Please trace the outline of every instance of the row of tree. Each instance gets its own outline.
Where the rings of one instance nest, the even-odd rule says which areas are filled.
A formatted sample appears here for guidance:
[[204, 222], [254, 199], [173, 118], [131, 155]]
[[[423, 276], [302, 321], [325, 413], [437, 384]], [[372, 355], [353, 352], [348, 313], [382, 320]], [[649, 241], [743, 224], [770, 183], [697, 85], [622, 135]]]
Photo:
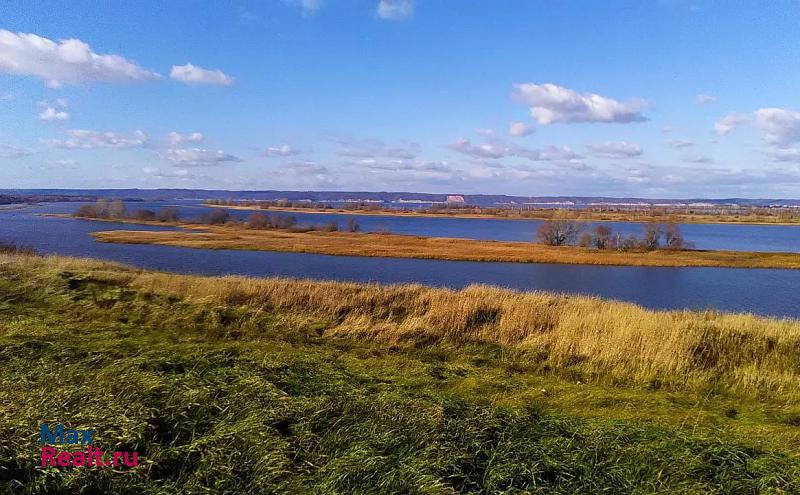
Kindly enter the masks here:
[[[300, 232], [304, 232], [317, 230], [330, 232], [339, 230], [338, 223], [332, 222], [322, 225], [299, 224], [294, 216], [258, 213], [252, 213], [243, 223], [224, 209], [212, 209], [214, 210], [183, 221], [189, 223], [209, 225], [241, 224], [252, 229], [279, 229]], [[181, 221], [178, 209], [174, 207], [165, 207], [157, 210], [139, 209], [129, 213], [123, 201], [119, 200], [111, 201], [102, 199], [93, 204], [83, 205], [72, 215], [81, 218], [131, 220], [170, 223]], [[355, 219], [351, 218], [346, 221], [345, 232], [360, 232], [360, 227]]]
[[597, 224], [588, 231], [585, 223], [567, 219], [556, 219], [542, 222], [536, 230], [536, 241], [542, 244], [556, 246], [575, 245], [600, 249], [639, 250], [672, 249], [685, 249], [690, 247], [684, 240], [679, 225], [675, 223], [644, 223], [642, 237], [638, 237], [632, 234], [624, 237], [604, 224]]
[[143, 221], [176, 222], [180, 220], [178, 209], [174, 207], [165, 207], [155, 211], [146, 209], [138, 209], [129, 213], [126, 206], [122, 200], [116, 200], [98, 199], [95, 204], [89, 204], [80, 206], [72, 215], [81, 218], [104, 219], [131, 219]]

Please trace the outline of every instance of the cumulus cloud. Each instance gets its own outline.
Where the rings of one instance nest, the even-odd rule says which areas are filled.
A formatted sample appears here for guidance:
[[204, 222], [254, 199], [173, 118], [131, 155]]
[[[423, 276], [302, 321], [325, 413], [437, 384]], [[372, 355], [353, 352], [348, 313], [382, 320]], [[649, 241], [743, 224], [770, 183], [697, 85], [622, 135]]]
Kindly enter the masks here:
[[751, 114], [729, 113], [717, 121], [714, 125], [715, 132], [720, 135], [726, 135], [737, 126], [741, 124], [748, 124], [761, 133], [764, 140], [772, 147], [784, 148], [800, 141], [800, 112], [783, 108], [768, 107], [758, 109]]
[[376, 11], [379, 18], [386, 20], [400, 20], [408, 18], [413, 14], [414, 8], [414, 0], [379, 0]]
[[510, 124], [509, 129], [509, 134], [516, 137], [522, 137], [527, 136], [533, 133], [534, 129], [530, 126], [522, 122], [515, 122]]
[[476, 134], [477, 134], [484, 137], [494, 137], [495, 133], [493, 129], [485, 128], [481, 128], [483, 129], [476, 129]]
[[234, 84], [234, 78], [217, 69], [207, 69], [188, 63], [181, 66], [172, 66], [170, 73], [170, 77], [174, 80], [191, 85], [207, 85], [228, 86]]
[[173, 148], [166, 151], [165, 158], [172, 162], [174, 166], [191, 167], [215, 166], [233, 162], [241, 162], [241, 159], [233, 155], [228, 154], [221, 150], [212, 150], [197, 148]]
[[664, 141], [664, 145], [668, 147], [677, 149], [691, 147], [695, 145], [692, 141], [679, 139], [673, 139]]
[[604, 158], [615, 159], [623, 159], [636, 157], [642, 155], [643, 151], [640, 145], [626, 141], [607, 141], [598, 143], [588, 144], [587, 147], [593, 155]]
[[38, 116], [40, 120], [49, 121], [61, 121], [68, 120], [70, 117], [69, 113], [64, 110], [59, 110], [51, 106], [47, 106], [40, 112]]
[[33, 153], [30, 150], [9, 145], [0, 145], [0, 158], [18, 158], [31, 155]]
[[37, 77], [46, 82], [49, 88], [58, 88], [63, 83], [74, 84], [92, 82], [112, 82], [116, 83], [159, 80], [160, 75], [118, 55], [103, 55], [95, 53], [88, 44], [78, 39], [68, 39], [57, 42], [31, 33], [15, 33], [5, 30], [0, 30], [0, 72], [20, 75]]
[[715, 133], [722, 136], [729, 134], [735, 127], [741, 124], [749, 122], [749, 117], [739, 113], [730, 113], [715, 122], [714, 127]]
[[544, 84], [524, 83], [514, 85], [514, 91], [513, 95], [517, 100], [531, 106], [530, 112], [532, 116], [539, 124], [592, 122], [623, 123], [644, 121], [648, 119], [641, 113], [646, 105], [640, 101], [636, 101], [625, 103], [601, 95], [589, 93], [580, 93], [574, 90], [548, 83]]
[[768, 143], [780, 146], [786, 146], [800, 141], [800, 112], [779, 108], [764, 108], [754, 111], [753, 125], [763, 133], [764, 138]]
[[111, 132], [99, 132], [81, 129], [73, 129], [66, 132], [69, 137], [66, 139], [43, 139], [41, 141], [49, 146], [56, 148], [69, 149], [84, 149], [113, 148], [117, 149], [142, 147], [147, 144], [147, 135], [138, 129], [130, 134], [126, 134]]
[[260, 154], [267, 157], [281, 157], [294, 156], [298, 155], [302, 153], [302, 151], [291, 146], [287, 144], [280, 144], [282, 145], [272, 146], [265, 149]]
[[360, 158], [369, 158], [384, 157], [408, 159], [413, 159], [419, 154], [420, 150], [419, 144], [411, 142], [402, 142], [396, 145], [388, 144], [376, 139], [370, 139], [366, 140], [344, 140], [340, 141], [341, 147], [335, 153], [340, 156]]
[[181, 145], [185, 143], [197, 143], [202, 142], [206, 139], [203, 134], [199, 132], [194, 132], [183, 134], [174, 131], [169, 133], [167, 138], [169, 145], [173, 147]]
[[703, 105], [712, 103], [716, 102], [717, 98], [713, 96], [705, 94], [697, 94], [695, 99], [698, 104]]

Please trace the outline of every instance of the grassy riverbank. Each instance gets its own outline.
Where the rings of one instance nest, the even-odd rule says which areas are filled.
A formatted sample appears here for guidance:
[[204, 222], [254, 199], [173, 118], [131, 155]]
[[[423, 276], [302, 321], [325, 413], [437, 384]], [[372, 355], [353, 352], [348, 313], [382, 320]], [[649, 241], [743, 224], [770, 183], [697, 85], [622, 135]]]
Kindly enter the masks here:
[[800, 269], [800, 253], [783, 253], [685, 250], [624, 251], [610, 249], [603, 250], [565, 246], [556, 247], [522, 242], [508, 242], [412, 236], [393, 234], [327, 232], [320, 231], [304, 232], [291, 232], [284, 230], [263, 230], [249, 229], [243, 226], [202, 226], [183, 223], [184, 231], [146, 231], [124, 230], [97, 232], [93, 234], [98, 241], [117, 243], [152, 244], [210, 249], [237, 249], [311, 253], [356, 256], [455, 260], [468, 261], [643, 266], [687, 267], [773, 268]]
[[[587, 298], [513, 292], [483, 287], [452, 291], [411, 286], [382, 286], [264, 279], [191, 277], [137, 270], [97, 261], [0, 254], [0, 482], [18, 492], [213, 493], [331, 493], [574, 492], [795, 493], [800, 479], [800, 323], [747, 316], [683, 312], [651, 312], [632, 305]], [[143, 465], [125, 472], [73, 469], [36, 470], [38, 426], [41, 421], [96, 428], [96, 443], [109, 449], [140, 451]]]
[[208, 207], [250, 211], [348, 215], [417, 217], [434, 218], [470, 218], [512, 220], [550, 220], [566, 214], [568, 218], [583, 222], [631, 222], [635, 223], [668, 222], [684, 224], [723, 224], [800, 226], [800, 215], [736, 214], [721, 214], [672, 212], [666, 213], [656, 212], [596, 211], [580, 209], [568, 210], [547, 208], [533, 209], [476, 208], [472, 209], [462, 208], [449, 209], [445, 208], [438, 208], [434, 210], [405, 210], [386, 208], [328, 208], [271, 206], [264, 208], [257, 206], [224, 205], [209, 203], [202, 203]]

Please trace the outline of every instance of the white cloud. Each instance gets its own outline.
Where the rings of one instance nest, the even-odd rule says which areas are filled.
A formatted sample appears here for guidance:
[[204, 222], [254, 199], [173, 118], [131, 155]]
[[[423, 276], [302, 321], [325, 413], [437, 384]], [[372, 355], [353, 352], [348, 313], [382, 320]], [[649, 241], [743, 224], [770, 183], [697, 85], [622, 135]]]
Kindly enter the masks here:
[[176, 148], [167, 150], [165, 157], [176, 166], [181, 166], [185, 167], [192, 166], [196, 167], [221, 165], [226, 163], [242, 161], [238, 157], [228, 154], [221, 150], [212, 150], [197, 148]]
[[160, 168], [154, 167], [144, 167], [140, 170], [146, 175], [161, 179], [180, 179], [185, 180], [198, 178], [190, 173], [189, 169], [179, 169], [166, 171], [162, 171]]
[[268, 157], [280, 157], [295, 156], [300, 154], [303, 152], [301, 150], [294, 148], [287, 144], [280, 144], [282, 145], [272, 146], [267, 148], [263, 150], [261, 154]]
[[719, 135], [726, 135], [732, 131], [737, 126], [743, 123], [746, 123], [750, 120], [748, 116], [738, 113], [729, 113], [714, 123], [714, 131]]
[[768, 143], [780, 146], [786, 146], [800, 141], [800, 112], [779, 108], [763, 108], [755, 111], [754, 114], [753, 125], [763, 133], [764, 138]]
[[172, 66], [170, 73], [170, 77], [174, 80], [191, 85], [211, 85], [228, 86], [234, 83], [234, 79], [221, 71], [216, 69], [207, 69], [188, 63], [182, 66]]
[[447, 147], [454, 151], [474, 157], [485, 158], [499, 158], [506, 156], [507, 152], [505, 148], [492, 144], [473, 145], [469, 139], [463, 138], [457, 138], [450, 144]]
[[68, 120], [70, 116], [68, 112], [61, 110], [57, 110], [53, 107], [46, 107], [39, 115], [39, 119], [46, 121], [61, 121]]
[[776, 148], [768, 150], [768, 155], [772, 157], [775, 161], [784, 162], [796, 162], [800, 163], [800, 149], [796, 148]]
[[476, 129], [476, 134], [477, 134], [484, 137], [494, 137], [495, 133], [493, 129], [485, 128], [481, 128], [483, 129]]
[[516, 137], [522, 137], [527, 136], [533, 133], [534, 129], [528, 125], [522, 122], [515, 122], [510, 124], [509, 129], [509, 134]]
[[58, 88], [63, 83], [74, 84], [90, 82], [129, 82], [158, 80], [161, 75], [143, 68], [119, 55], [101, 55], [93, 52], [88, 44], [78, 39], [66, 39], [57, 43], [49, 39], [28, 33], [15, 33], [5, 30], [0, 30], [0, 72], [37, 77], [45, 81], [49, 88]]
[[694, 143], [692, 141], [679, 139], [668, 140], [664, 141], [664, 145], [668, 147], [677, 149], [681, 148], [685, 148], [694, 146]]
[[588, 144], [587, 147], [593, 155], [604, 158], [615, 159], [623, 159], [636, 157], [642, 155], [643, 151], [640, 145], [626, 141], [604, 141], [606, 142]]
[[549, 146], [537, 149], [533, 149], [515, 145], [496, 139], [492, 143], [474, 144], [468, 139], [462, 137], [456, 139], [446, 147], [452, 150], [475, 158], [490, 159], [497, 159], [507, 157], [518, 157], [536, 161], [559, 161], [568, 162], [573, 161], [577, 163], [581, 157], [567, 146]]
[[78, 162], [73, 159], [59, 159], [55, 160], [49, 160], [45, 163], [54, 168], [73, 168]]
[[800, 112], [782, 108], [769, 107], [758, 109], [750, 115], [735, 113], [729, 113], [715, 123], [713, 128], [718, 135], [726, 135], [738, 125], [748, 123], [754, 128], [762, 133], [763, 138], [770, 146], [785, 147], [800, 141]]
[[117, 149], [143, 147], [147, 144], [147, 137], [144, 132], [138, 130], [133, 132], [129, 135], [112, 132], [101, 132], [79, 129], [73, 129], [66, 132], [69, 138], [65, 139], [43, 139], [42, 142], [52, 147], [66, 149], [82, 149], [115, 148]]
[[322, 176], [328, 173], [328, 169], [324, 166], [318, 164], [312, 161], [299, 161], [286, 163], [281, 172], [288, 172], [294, 175], [309, 176]]
[[683, 161], [691, 163], [696, 163], [703, 164], [712, 163], [714, 162], [713, 158], [703, 155], [693, 155], [695, 156], [686, 157]]
[[600, 95], [588, 93], [579, 93], [574, 90], [552, 84], [543, 84], [525, 83], [514, 85], [514, 98], [532, 107], [530, 113], [539, 124], [592, 122], [627, 123], [648, 120], [641, 113], [645, 106], [644, 102], [638, 101], [624, 103]]
[[419, 144], [411, 142], [402, 142], [396, 145], [391, 145], [375, 139], [369, 139], [365, 140], [345, 140], [339, 141], [342, 147], [335, 152], [340, 156], [362, 158], [370, 158], [383, 157], [409, 159], [413, 159], [419, 154], [420, 150]]
[[548, 146], [544, 148], [538, 149], [517, 148], [510, 150], [510, 156], [517, 156], [526, 158], [535, 161], [554, 161], [571, 162], [574, 164], [580, 163], [581, 156], [576, 153], [568, 146]]
[[32, 151], [14, 146], [8, 145], [0, 145], [0, 158], [18, 158], [31, 155]]
[[414, 8], [414, 0], [379, 0], [376, 11], [379, 18], [387, 20], [400, 20], [408, 18], [413, 14]]
[[65, 110], [67, 104], [66, 100], [59, 98], [52, 104], [46, 100], [39, 102], [39, 105], [42, 110], [38, 116], [40, 120], [49, 121], [61, 121], [68, 120], [70, 117], [69, 113]]
[[713, 96], [704, 94], [697, 94], [696, 97], [696, 102], [701, 105], [703, 105], [713, 103], [717, 101], [717, 98]]
[[203, 134], [198, 132], [183, 134], [173, 131], [168, 134], [168, 139], [169, 145], [173, 147], [186, 143], [197, 143], [202, 142], [206, 139]]
[[283, 0], [286, 4], [295, 6], [299, 7], [302, 11], [304, 15], [308, 15], [313, 14], [321, 7], [322, 0]]
[[669, 133], [673, 132], [674, 128], [671, 126], [665, 126], [660, 130], [664, 133]]

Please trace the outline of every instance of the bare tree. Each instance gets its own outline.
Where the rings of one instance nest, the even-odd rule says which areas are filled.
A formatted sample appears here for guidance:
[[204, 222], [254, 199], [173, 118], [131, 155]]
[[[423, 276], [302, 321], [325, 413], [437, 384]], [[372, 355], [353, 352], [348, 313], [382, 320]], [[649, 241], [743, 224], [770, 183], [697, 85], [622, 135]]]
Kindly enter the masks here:
[[666, 248], [671, 249], [682, 249], [686, 246], [681, 231], [680, 226], [676, 223], [671, 222], [664, 224], [663, 228]]
[[156, 215], [158, 221], [163, 222], [176, 222], [179, 220], [179, 216], [177, 208], [173, 207], [166, 207], [159, 210]]
[[662, 231], [661, 227], [659, 224], [651, 222], [646, 224], [644, 230], [644, 237], [642, 241], [642, 245], [645, 249], [650, 250], [654, 250], [659, 248]]
[[575, 221], [564, 219], [556, 219], [542, 222], [537, 229], [536, 234], [536, 239], [538, 243], [554, 246], [560, 246], [574, 244], [578, 236], [582, 229], [580, 223]]
[[154, 211], [146, 209], [140, 209], [134, 211], [132, 215], [133, 219], [144, 221], [156, 221], [156, 215]]
[[347, 231], [352, 233], [360, 231], [360, 226], [357, 221], [353, 218], [348, 218], [346, 225], [346, 227]]
[[611, 228], [603, 224], [599, 224], [594, 227], [593, 244], [598, 249], [607, 249], [613, 247], [612, 244], [614, 244], [613, 239], [613, 233]]
[[124, 218], [126, 215], [126, 206], [122, 200], [117, 199], [110, 202], [108, 206], [108, 216], [111, 218]]
[[225, 210], [220, 209], [216, 209], [209, 214], [208, 219], [208, 223], [212, 225], [221, 225], [227, 223], [231, 218], [230, 214]]
[[261, 213], [253, 213], [248, 216], [247, 220], [247, 224], [248, 228], [255, 229], [268, 229], [271, 225], [270, 219], [265, 214]]

